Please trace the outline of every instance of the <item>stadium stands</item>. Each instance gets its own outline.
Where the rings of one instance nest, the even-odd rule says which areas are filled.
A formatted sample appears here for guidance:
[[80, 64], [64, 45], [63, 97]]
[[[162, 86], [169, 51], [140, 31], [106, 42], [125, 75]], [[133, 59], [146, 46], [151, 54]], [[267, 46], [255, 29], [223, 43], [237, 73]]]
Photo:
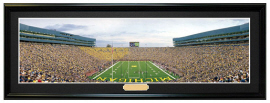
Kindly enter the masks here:
[[177, 82], [219, 82], [228, 81], [232, 82], [231, 79], [235, 82], [242, 80], [247, 82], [249, 77], [248, 75], [249, 71], [249, 46], [245, 44], [238, 44], [236, 45], [227, 45], [205, 46], [191, 46], [178, 48], [170, 47], [172, 48], [167, 47], [159, 48], [130, 48], [130, 52], [126, 59], [129, 60], [134, 60], [145, 61], [143, 60], [153, 61], [157, 64], [163, 68], [172, 72], [179, 76], [180, 78]]
[[[227, 45], [205, 46], [190, 46], [178, 48], [172, 47], [148, 48], [114, 48], [114, 60], [117, 61], [122, 60], [129, 61], [152, 61], [162, 68], [171, 72], [180, 77], [178, 81], [179, 82], [232, 82], [249, 81], [249, 46], [244, 44], [239, 44], [237, 45]], [[21, 42], [20, 45], [20, 81], [33, 81], [38, 82], [38, 80], [45, 82], [91, 82], [86, 76], [86, 74], [101, 71], [110, 66], [112, 58], [111, 52], [111, 48], [95, 48], [67, 45], [61, 45], [37, 43]]]
[[92, 47], [95, 46], [96, 39], [91, 38], [87, 38], [76, 35], [71, 34], [57, 31], [53, 30], [44, 29], [30, 26], [22, 24], [20, 24], [20, 41], [37, 42], [47, 43], [62, 44], [74, 45], [83, 46], [88, 46]]
[[249, 24], [245, 24], [238, 26], [210, 31], [189, 36], [180, 38], [174, 38], [173, 41], [175, 47], [152, 47], [124, 48], [114, 47], [113, 49], [108, 47], [95, 47], [95, 39], [85, 38], [70, 34], [28, 26], [20, 23], [20, 73], [19, 82], [51, 82], [55, 83], [62, 82], [102, 82], [95, 80], [89, 79], [88, 76], [97, 75], [112, 65], [112, 59], [115, 64], [118, 61], [151, 61], [153, 62], [162, 69], [172, 73], [174, 75], [179, 77], [177, 80], [167, 81], [170, 82], [233, 82], [237, 83], [242, 82], [249, 82]]
[[[171, 72], [180, 77], [178, 82], [223, 82], [228, 81], [232, 82], [249, 81], [249, 46], [244, 44], [236, 45], [227, 45], [205, 46], [190, 46], [178, 48], [173, 47], [147, 48], [114, 48], [114, 60], [123, 60], [127, 61], [131, 60], [142, 61], [152, 61], [162, 68]], [[112, 56], [111, 53], [111, 48], [95, 48], [67, 45], [61, 45], [37, 43], [21, 42], [20, 45], [20, 81], [23, 82], [27, 81], [56, 82], [88, 82], [93, 81], [85, 77], [87, 73], [93, 74], [93, 71], [96, 72], [103, 70], [111, 65]]]
[[24, 42], [20, 42], [20, 81], [23, 82], [39, 82], [37, 81], [44, 82], [87, 82], [91, 81], [86, 77], [86, 73], [99, 71], [100, 68], [106, 68], [109, 64], [103, 61], [96, 59], [83, 51], [77, 47], [72, 45], [62, 45], [52, 44], [36, 43]]
[[[86, 47], [80, 46], [79, 48], [87, 53], [92, 56], [98, 58], [102, 60], [111, 61], [112, 59], [112, 48], [109, 47], [105, 48], [96, 47], [94, 48], [90, 47]], [[128, 48], [113, 48], [113, 59], [116, 60], [121, 60], [128, 52]]]
[[173, 45], [176, 47], [185, 46], [200, 45], [204, 45], [215, 44], [213, 45], [219, 44], [223, 44], [234, 43], [232, 44], [239, 43], [245, 43], [249, 41], [249, 23], [247, 23], [242, 25], [226, 28], [220, 29], [204, 32], [179, 38], [173, 38]]

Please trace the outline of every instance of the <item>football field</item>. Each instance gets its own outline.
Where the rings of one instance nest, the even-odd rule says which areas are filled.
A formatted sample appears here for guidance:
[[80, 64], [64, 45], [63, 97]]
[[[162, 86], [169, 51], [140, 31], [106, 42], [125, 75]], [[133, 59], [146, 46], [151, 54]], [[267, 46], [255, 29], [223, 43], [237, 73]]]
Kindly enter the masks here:
[[150, 61], [119, 61], [109, 68], [96, 75], [90, 78], [93, 79], [102, 81], [121, 82], [162, 82], [175, 79], [178, 78], [172, 75], [168, 72], [161, 69], [153, 63]]

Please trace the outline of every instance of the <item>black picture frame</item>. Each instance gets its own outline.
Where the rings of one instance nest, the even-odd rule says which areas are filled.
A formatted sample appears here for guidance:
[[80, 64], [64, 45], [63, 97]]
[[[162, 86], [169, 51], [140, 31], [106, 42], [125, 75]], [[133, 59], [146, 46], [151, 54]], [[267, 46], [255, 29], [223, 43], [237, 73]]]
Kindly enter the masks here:
[[[175, 4], [170, 3], [156, 4], [112, 4], [98, 4], [100, 3], [90, 4], [40, 4], [14, 3], [5, 3], [4, 6], [4, 78], [4, 100], [27, 99], [227, 99], [266, 100], [266, 4], [262, 3], [254, 4]], [[250, 45], [251, 49], [250, 53], [251, 67], [251, 84], [149, 84], [149, 91], [139, 91], [127, 92], [123, 90], [123, 84], [56, 84], [36, 84], [32, 85], [24, 84], [18, 84], [16, 75], [18, 67], [18, 19], [20, 17], [111, 17], [115, 18], [132, 17], [145, 18], [168, 17], [166, 18], [175, 17], [183, 18], [182, 17], [194, 18], [199, 17], [206, 18], [213, 17], [217, 18], [240, 17], [250, 17], [250, 34], [251, 38]]]

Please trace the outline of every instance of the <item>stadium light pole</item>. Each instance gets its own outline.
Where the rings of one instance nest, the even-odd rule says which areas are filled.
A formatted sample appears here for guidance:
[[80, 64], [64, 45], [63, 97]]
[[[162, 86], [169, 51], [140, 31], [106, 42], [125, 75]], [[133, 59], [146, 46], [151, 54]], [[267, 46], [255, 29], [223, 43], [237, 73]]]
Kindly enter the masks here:
[[[122, 48], [122, 55], [123, 57], [121, 58], [125, 57], [123, 55], [124, 50], [123, 48], [123, 44], [121, 44]], [[122, 72], [122, 63], [121, 65], [121, 79], [123, 75]]]
[[[147, 77], [147, 71], [148, 73], [147, 68], [147, 53], [146, 55], [146, 79]], [[145, 50], [146, 54], [147, 52], [146, 51], [147, 47], [147, 44], [144, 45], [146, 45]]]
[[113, 41], [112, 43], [112, 83], [113, 81]]
[[130, 55], [130, 51], [131, 47], [129, 42], [128, 51], [128, 64], [127, 73], [129, 79], [129, 65]]

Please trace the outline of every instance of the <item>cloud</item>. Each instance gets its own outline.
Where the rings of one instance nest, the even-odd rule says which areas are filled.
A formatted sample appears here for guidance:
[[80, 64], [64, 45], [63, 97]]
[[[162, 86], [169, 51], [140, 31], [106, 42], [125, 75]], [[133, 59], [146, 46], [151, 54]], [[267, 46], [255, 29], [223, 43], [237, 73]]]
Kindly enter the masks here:
[[88, 26], [81, 25], [67, 24], [56, 24], [54, 25], [49, 25], [44, 28], [49, 29], [51, 29], [59, 31], [68, 31], [82, 29], [86, 29], [87, 27]]
[[123, 45], [128, 48], [129, 42], [136, 41], [140, 42], [140, 46], [147, 44], [147, 47], [162, 47], [173, 46], [172, 38], [182, 37], [190, 35], [207, 31], [229, 27], [243, 24], [249, 22], [249, 18], [238, 18], [240, 19], [230, 18], [49, 18], [51, 19], [43, 18], [36, 19], [26, 18], [21, 18], [20, 23], [41, 28], [54, 29], [65, 32], [90, 38], [94, 38], [97, 40], [96, 45], [99, 47], [106, 47], [107, 44], [114, 42], [114, 47]]
[[108, 43], [109, 44], [114, 46], [112, 47], [129, 47], [129, 42], [117, 41], [102, 40], [101, 40], [97, 40], [96, 42], [96, 46], [99, 47], [106, 47]]

